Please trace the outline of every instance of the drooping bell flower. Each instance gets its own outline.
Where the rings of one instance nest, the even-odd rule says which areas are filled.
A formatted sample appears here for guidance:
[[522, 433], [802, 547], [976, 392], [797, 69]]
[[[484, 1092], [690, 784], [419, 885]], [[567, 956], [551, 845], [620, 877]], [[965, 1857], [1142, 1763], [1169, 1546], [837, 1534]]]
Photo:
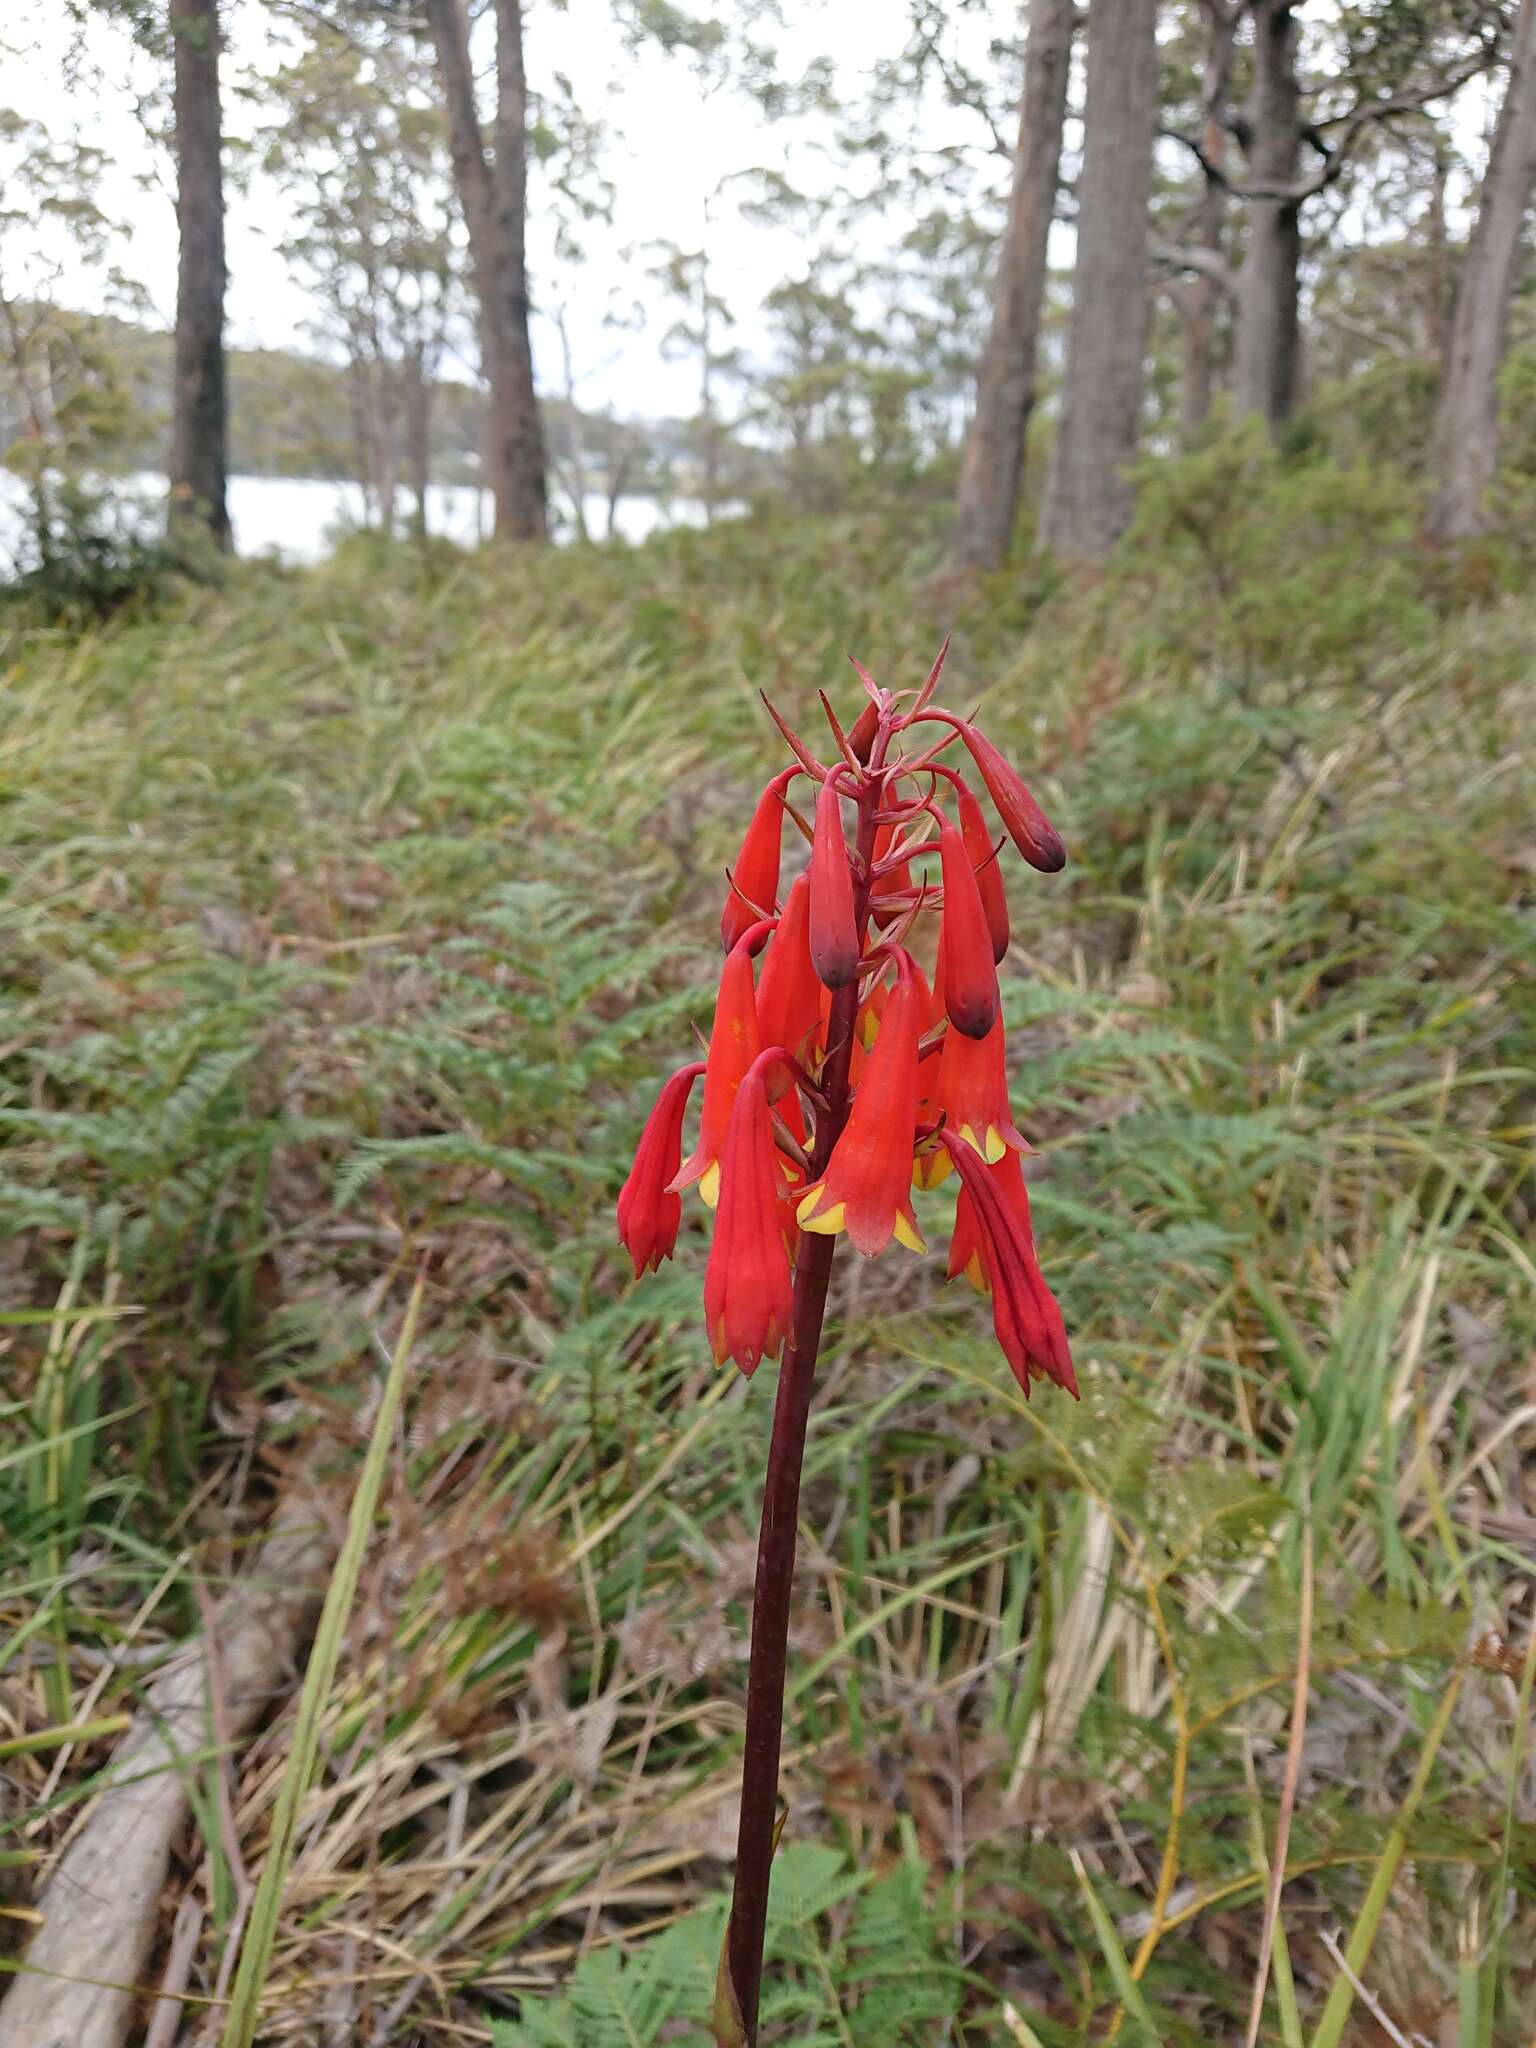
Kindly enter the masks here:
[[1041, 1273], [1035, 1253], [1029, 1204], [1018, 1153], [1009, 1149], [990, 1167], [966, 1142], [946, 1130], [939, 1134], [962, 1180], [949, 1264], [950, 1278], [964, 1271], [976, 1287], [991, 1295], [995, 1335], [1026, 1397], [1031, 1379], [1048, 1378], [1077, 1398], [1078, 1388], [1060, 1310]]
[[985, 1038], [998, 1016], [998, 992], [993, 946], [977, 880], [960, 834], [946, 818], [940, 821], [939, 838], [944, 893], [942, 915], [942, 965], [939, 994], [953, 1028], [975, 1039]]
[[674, 1252], [681, 1218], [681, 1198], [672, 1185], [679, 1169], [683, 1118], [695, 1079], [706, 1069], [701, 1061], [681, 1067], [664, 1085], [643, 1130], [632, 1167], [617, 1202], [618, 1238], [631, 1256], [636, 1278], [646, 1269], [656, 1270]]
[[[891, 898], [912, 893], [914, 885], [909, 861], [902, 861], [887, 873], [875, 876], [871, 888], [871, 915], [877, 926], [883, 930], [901, 914], [902, 905]], [[872, 853], [872, 866], [876, 868], [886, 858], [900, 828], [890, 823], [877, 827]]]
[[727, 952], [736, 944], [752, 924], [775, 912], [780, 869], [784, 794], [795, 770], [782, 772], [767, 784], [758, 802], [730, 875], [730, 888], [721, 918], [721, 938]]
[[846, 986], [858, 973], [859, 953], [851, 873], [835, 779], [830, 776], [822, 787], [816, 806], [810, 867], [809, 943], [812, 957], [819, 979], [831, 990]]
[[780, 1055], [775, 1047], [754, 1063], [737, 1090], [726, 1140], [716, 1221], [704, 1282], [704, 1309], [709, 1342], [717, 1364], [730, 1357], [750, 1377], [763, 1357], [780, 1352], [792, 1317], [790, 1237], [791, 1222], [784, 1197], [784, 1176], [774, 1138], [766, 1071]]
[[826, 1235], [845, 1229], [853, 1245], [866, 1256], [880, 1252], [893, 1237], [914, 1251], [924, 1248], [911, 1205], [911, 1169], [916, 1107], [922, 996], [908, 955], [897, 954], [898, 980], [886, 1003], [876, 1039], [846, 1123], [821, 1178], [800, 1198], [796, 1212], [801, 1229]]
[[958, 731], [972, 758], [1005, 827], [1024, 859], [1041, 872], [1057, 872], [1065, 865], [1066, 854], [1063, 842], [1018, 774], [989, 740], [967, 721], [946, 715], [946, 721]]
[[765, 1045], [780, 1045], [803, 1062], [815, 1046], [821, 1022], [822, 986], [811, 958], [809, 942], [810, 879], [802, 874], [792, 885], [776, 928], [766, 950], [757, 989], [756, 1006], [761, 1039]]
[[853, 1041], [850, 1054], [850, 1082], [855, 1087], [859, 1086], [866, 1071], [871, 1053], [878, 1036], [890, 992], [885, 983], [877, 983], [870, 991], [856, 1013]]
[[981, 805], [971, 790], [961, 782], [956, 793], [962, 839], [975, 874], [992, 945], [994, 963], [1000, 963], [1007, 952], [1010, 940], [1010, 924], [1006, 893], [993, 842]]
[[[1022, 1153], [1030, 1148], [1013, 1123], [1007, 1085], [1004, 1025], [1000, 1014], [986, 1038], [977, 1041], [955, 1031], [946, 1033], [933, 1084], [926, 1095], [926, 1112], [930, 1117], [942, 1113], [947, 1128], [958, 1135], [989, 1164], [995, 1164], [1010, 1147]], [[947, 1149], [939, 1145], [919, 1154], [914, 1169], [921, 1169], [916, 1184], [927, 1189], [938, 1185], [951, 1170]]]
[[721, 1166], [733, 1105], [740, 1082], [760, 1051], [761, 1041], [756, 1011], [752, 964], [753, 936], [749, 935], [731, 948], [722, 971], [705, 1066], [704, 1094], [698, 1146], [670, 1185], [675, 1193], [697, 1182], [702, 1200], [713, 1209], [718, 1198]]

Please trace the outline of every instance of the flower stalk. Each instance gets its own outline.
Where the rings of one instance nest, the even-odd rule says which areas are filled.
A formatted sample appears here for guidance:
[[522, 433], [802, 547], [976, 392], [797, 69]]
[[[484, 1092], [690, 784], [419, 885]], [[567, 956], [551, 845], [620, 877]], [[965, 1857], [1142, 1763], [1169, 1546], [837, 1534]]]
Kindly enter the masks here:
[[[996, 1339], [1025, 1392], [1042, 1377], [1077, 1395], [1064, 1325], [1037, 1262], [1009, 1095], [996, 965], [1008, 948], [1008, 915], [992, 832], [978, 798], [936, 754], [962, 740], [1008, 837], [1033, 867], [1052, 873], [1066, 859], [1060, 840], [1017, 773], [970, 722], [931, 704], [945, 652], [919, 690], [890, 693], [854, 664], [869, 700], [846, 731], [823, 696], [835, 759], [826, 766], [769, 705], [794, 762], [765, 786], [732, 871], [720, 929], [727, 952], [707, 1058], [672, 1077], [649, 1121], [619, 1206], [619, 1233], [639, 1273], [670, 1255], [678, 1235], [681, 1191], [694, 1184], [716, 1220], [703, 1291], [711, 1350], [750, 1376], [764, 1356], [782, 1355], [766, 1474], [755, 1578], [735, 1884], [713, 2020], [719, 2048], [756, 2048], [770, 1871], [778, 1832], [780, 1750], [803, 1453], [837, 1239], [872, 1257], [894, 1243], [923, 1252], [912, 1196], [957, 1169], [961, 1187], [950, 1265], [991, 1296]], [[778, 903], [781, 827], [796, 777], [815, 784], [809, 869]], [[703, 1073], [699, 1143], [681, 1164], [687, 1092]], [[933, 987], [909, 947], [922, 925], [938, 940]], [[958, 810], [958, 830], [937, 797], [941, 779]]]
[[[755, 2048], [769, 1882], [776, 1834], [787, 1646], [797, 1542], [799, 1493], [808, 1418], [837, 1236], [806, 1234], [797, 1263], [791, 1328], [781, 1367], [765, 1480], [754, 1589], [735, 1881], [726, 1941], [726, 1963], [744, 2044]], [[850, 1109], [849, 1073], [858, 1003], [857, 980], [834, 991], [827, 1029], [827, 1063], [821, 1082], [828, 1107], [818, 1121], [810, 1178], [823, 1176]], [[866, 929], [869, 888], [867, 874], [874, 843], [873, 804], [861, 800], [857, 845], [867, 878], [854, 892], [854, 914], [861, 945]]]

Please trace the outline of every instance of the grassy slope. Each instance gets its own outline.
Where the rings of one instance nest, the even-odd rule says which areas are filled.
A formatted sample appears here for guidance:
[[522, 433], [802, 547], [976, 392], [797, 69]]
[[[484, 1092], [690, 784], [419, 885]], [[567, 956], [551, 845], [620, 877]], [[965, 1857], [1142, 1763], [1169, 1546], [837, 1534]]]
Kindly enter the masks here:
[[[227, 589], [91, 641], [13, 643], [0, 700], [4, 961], [0, 1016], [0, 1303], [70, 1315], [0, 1326], [8, 1592], [0, 1618], [0, 1712], [19, 1731], [129, 1707], [156, 1650], [198, 1625], [193, 1582], [220, 1583], [296, 1472], [339, 1509], [418, 1256], [432, 1259], [408, 1406], [304, 1818], [269, 1990], [274, 2040], [340, 2011], [362, 2040], [395, 2008], [435, 2041], [557, 1978], [582, 1942], [661, 1921], [719, 1882], [730, 1841], [756, 1490], [773, 1388], [716, 1373], [698, 1327], [698, 1226], [662, 1277], [632, 1287], [611, 1242], [611, 1203], [651, 1087], [707, 1022], [719, 870], [772, 755], [755, 688], [803, 720], [850, 646], [885, 680], [914, 681], [953, 614], [955, 696], [978, 696], [1067, 835], [1074, 862], [1060, 881], [1013, 875], [1016, 1112], [1050, 1162], [1036, 1200], [1043, 1255], [1073, 1328], [1085, 1399], [1019, 1401], [969, 1292], [940, 1287], [940, 1260], [844, 1261], [812, 1438], [791, 1738], [792, 1838], [824, 1837], [866, 1867], [914, 1844], [928, 1866], [934, 1954], [972, 1973], [954, 2039], [994, 2042], [1004, 1997], [1052, 2044], [1103, 2028], [1115, 1982], [1067, 1852], [1077, 1849], [1168, 2037], [1239, 2038], [1262, 1920], [1252, 1818], [1273, 1838], [1306, 1553], [1316, 1566], [1309, 1739], [1290, 1851], [1286, 1955], [1307, 2014], [1338, 1975], [1321, 1936], [1352, 1921], [1449, 1688], [1456, 1692], [1365, 1979], [1403, 2024], [1431, 2033], [1456, 2002], [1458, 1942], [1478, 1950], [1510, 1906], [1498, 1866], [1519, 1680], [1490, 1647], [1528, 1634], [1531, 1534], [1518, 1413], [1529, 1396], [1532, 1000], [1517, 904], [1530, 887], [1529, 791], [1518, 747], [1536, 608], [1436, 589], [1364, 486], [1344, 503], [1271, 476], [1263, 524], [1200, 531], [1171, 487], [1154, 537], [1095, 588], [938, 593], [921, 523], [734, 529], [609, 557], [442, 566], [358, 553], [302, 578], [242, 568]], [[12, 1848], [46, 1852], [75, 1818], [105, 1743], [13, 1759]], [[210, 1990], [235, 1900], [228, 1841], [207, 1801], [188, 1865], [209, 1909], [193, 1989]], [[259, 1867], [291, 1707], [233, 1765], [243, 1862]], [[822, 1955], [795, 1973], [829, 2040], [932, 2040], [937, 2021], [837, 2033]], [[1536, 1990], [1524, 1965], [1501, 1978], [1491, 2040], [1530, 2032]], [[1508, 1947], [1530, 1953], [1526, 1891]]]

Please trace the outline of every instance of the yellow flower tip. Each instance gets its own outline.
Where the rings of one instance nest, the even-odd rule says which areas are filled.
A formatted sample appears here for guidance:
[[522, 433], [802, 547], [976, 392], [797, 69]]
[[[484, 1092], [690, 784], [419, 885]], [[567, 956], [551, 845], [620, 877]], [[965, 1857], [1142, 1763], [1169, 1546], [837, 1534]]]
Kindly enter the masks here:
[[930, 1152], [914, 1156], [912, 1184], [922, 1190], [930, 1190], [938, 1186], [947, 1176], [951, 1170], [952, 1164], [948, 1152], [941, 1146], [935, 1146]]
[[836, 1203], [819, 1214], [811, 1214], [825, 1189], [819, 1184], [812, 1197], [806, 1198], [797, 1210], [797, 1219], [802, 1229], [819, 1234], [835, 1234], [844, 1228], [846, 1215], [846, 1204]]
[[966, 1278], [978, 1293], [984, 1294], [988, 1293], [980, 1252], [974, 1252], [963, 1269]]
[[897, 1241], [906, 1248], [919, 1253], [925, 1252], [927, 1248], [926, 1243], [913, 1223], [904, 1215], [898, 1213], [894, 1228], [894, 1234]]
[[720, 1162], [714, 1161], [706, 1168], [697, 1184], [700, 1197], [708, 1208], [713, 1209], [717, 1206], [720, 1188], [721, 1171]]
[[983, 1156], [988, 1164], [994, 1165], [1003, 1158], [1004, 1154], [1008, 1148], [1005, 1141], [997, 1127], [989, 1125], [985, 1137], [985, 1143], [982, 1148]]

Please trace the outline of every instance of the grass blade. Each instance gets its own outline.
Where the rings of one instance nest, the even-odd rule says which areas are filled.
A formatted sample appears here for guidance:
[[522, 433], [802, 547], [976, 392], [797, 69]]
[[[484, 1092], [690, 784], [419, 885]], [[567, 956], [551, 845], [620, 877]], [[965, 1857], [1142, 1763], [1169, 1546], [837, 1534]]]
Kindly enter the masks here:
[[1450, 1682], [1427, 1736], [1420, 1760], [1379, 1859], [1343, 1957], [1344, 1966], [1336, 1978], [1312, 2041], [1312, 2048], [1339, 2048], [1339, 2044], [1391, 1890], [1405, 1853], [1408, 1834], [1459, 1697], [1464, 1674], [1458, 1670]]
[[1140, 1986], [1133, 1977], [1121, 1943], [1107, 1912], [1097, 1897], [1078, 1850], [1071, 1850], [1071, 1859], [1103, 1954], [1114, 1982], [1117, 1995], [1137, 2034], [1154, 2048], [1162, 2048], [1162, 2038], [1154, 2022]]
[[385, 1471], [394, 1424], [399, 1411], [425, 1283], [417, 1277], [385, 1383], [349, 1516], [346, 1534], [329, 1587], [302, 1688], [293, 1739], [275, 1809], [271, 1840], [252, 1905], [220, 2048], [250, 2048], [256, 2037], [262, 1989], [273, 1949], [285, 1884], [293, 1853], [299, 1812], [314, 1768], [321, 1712], [334, 1678]]

